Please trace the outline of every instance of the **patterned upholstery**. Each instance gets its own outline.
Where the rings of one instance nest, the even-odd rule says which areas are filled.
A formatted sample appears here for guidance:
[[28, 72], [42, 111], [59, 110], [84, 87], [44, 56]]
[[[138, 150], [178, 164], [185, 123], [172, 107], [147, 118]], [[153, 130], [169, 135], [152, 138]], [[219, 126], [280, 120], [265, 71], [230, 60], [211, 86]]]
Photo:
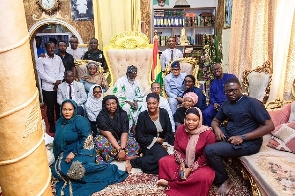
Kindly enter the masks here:
[[[114, 36], [111, 40], [109, 45], [105, 46], [103, 50], [110, 72], [110, 87], [114, 86], [114, 84], [118, 79], [126, 74], [127, 67], [130, 65], [134, 65], [138, 68], [137, 79], [140, 81], [141, 85], [146, 92], [150, 87], [151, 81], [150, 77], [150, 73], [152, 61], [153, 51], [153, 45], [149, 44], [149, 40], [146, 35], [140, 32], [129, 31], [127, 32], [122, 32]], [[110, 92], [112, 88], [111, 88], [110, 88], [107, 93], [111, 94]]]
[[245, 89], [248, 96], [256, 98], [265, 104], [267, 101], [269, 96], [270, 86], [272, 78], [273, 70], [270, 61], [266, 61], [260, 68], [260, 66], [255, 69], [251, 71], [247, 70], [243, 72], [243, 78], [242, 85], [243, 83]]

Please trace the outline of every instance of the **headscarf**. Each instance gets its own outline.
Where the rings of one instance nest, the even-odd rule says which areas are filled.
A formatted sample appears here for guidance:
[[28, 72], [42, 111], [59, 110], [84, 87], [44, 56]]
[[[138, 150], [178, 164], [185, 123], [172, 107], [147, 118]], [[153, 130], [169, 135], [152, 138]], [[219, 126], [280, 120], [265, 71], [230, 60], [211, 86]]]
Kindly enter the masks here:
[[[70, 99], [67, 99], [63, 101], [61, 107], [61, 116], [59, 120], [57, 121], [56, 128], [57, 131], [56, 132], [53, 143], [53, 151], [55, 158], [57, 157], [64, 148], [66, 146], [65, 139], [66, 136], [65, 129], [63, 129], [64, 125], [65, 125], [69, 124], [73, 122], [79, 117], [82, 117], [79, 115], [77, 115], [77, 105], [75, 101]], [[74, 112], [72, 117], [69, 119], [65, 119], [62, 113], [62, 111], [63, 105], [66, 103], [70, 103], [72, 104], [74, 108]]]
[[[93, 114], [94, 112], [95, 118], [96, 118], [99, 113], [102, 109], [102, 104], [103, 96], [104, 96], [102, 87], [99, 85], [95, 84], [91, 86], [89, 91], [87, 100], [85, 105], [87, 109], [90, 109]], [[98, 87], [102, 90], [100, 91], [102, 91], [101, 96], [100, 98], [95, 98], [93, 94], [94, 88]], [[95, 119], [94, 120], [95, 122]]]
[[183, 97], [183, 99], [187, 97], [191, 98], [193, 100], [194, 104], [195, 105], [198, 101], [198, 96], [193, 92], [190, 92], [186, 93]]
[[[106, 131], [110, 131], [117, 140], [119, 140], [123, 131], [124, 127], [125, 127], [127, 132], [128, 132], [129, 125], [128, 120], [127, 120], [123, 118], [127, 118], [128, 119], [126, 111], [125, 111], [120, 107], [118, 99], [115, 95], [107, 95], [107, 96], [103, 98], [102, 105], [102, 109], [99, 114], [97, 118], [97, 125], [98, 129]], [[117, 105], [117, 109], [115, 112], [114, 118], [111, 118], [111, 117], [106, 107], [106, 103], [109, 99], [113, 99], [116, 100]], [[126, 123], [126, 124], [123, 123], [127, 122]]]
[[191, 113], [196, 115], [199, 116], [199, 124], [197, 128], [195, 130], [191, 131], [185, 129], [188, 134], [188, 132], [193, 135], [190, 138], [186, 148], [186, 162], [189, 168], [194, 162], [195, 160], [195, 155], [196, 145], [198, 141], [199, 137], [200, 134], [208, 130], [212, 130], [212, 128], [207, 126], [203, 125], [202, 124], [203, 119], [201, 110], [200, 109], [196, 107], [192, 107], [187, 110], [185, 114], [186, 115]]

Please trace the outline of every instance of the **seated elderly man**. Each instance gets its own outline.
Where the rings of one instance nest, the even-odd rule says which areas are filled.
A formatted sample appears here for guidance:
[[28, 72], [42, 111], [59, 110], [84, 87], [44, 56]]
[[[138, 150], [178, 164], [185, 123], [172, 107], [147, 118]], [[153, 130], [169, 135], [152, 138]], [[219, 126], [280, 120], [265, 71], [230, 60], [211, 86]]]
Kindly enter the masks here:
[[57, 95], [57, 102], [60, 106], [65, 99], [70, 99], [74, 100], [77, 104], [78, 106], [77, 111], [78, 115], [82, 115], [83, 117], [84, 113], [83, 104], [85, 103], [87, 99], [87, 95], [83, 84], [74, 80], [74, 73], [71, 70], [67, 71], [66, 71], [64, 76], [65, 80], [65, 81], [58, 86]]
[[116, 97], [118, 98], [121, 108], [126, 111], [129, 119], [129, 130], [132, 130], [133, 133], [135, 133], [135, 127], [137, 120], [137, 118], [141, 110], [144, 93], [141, 86], [139, 82], [135, 79], [137, 75], [137, 67], [130, 65], [132, 66], [128, 66], [127, 70], [126, 75], [118, 79], [114, 86], [113, 92]]
[[[168, 101], [164, 97], [160, 96], [161, 91], [161, 87], [159, 83], [157, 82], [153, 82], [151, 85], [151, 89], [152, 93], [154, 93], [158, 94], [160, 99], [159, 102], [159, 107], [164, 109], [167, 110], [170, 120], [172, 128], [172, 131], [175, 132], [175, 125], [171, 109], [170, 108]], [[143, 103], [141, 111], [143, 111], [147, 110], [147, 108], [146, 95], [143, 99]]]
[[180, 64], [178, 61], [174, 61], [171, 65], [171, 73], [169, 73], [166, 77], [165, 75], [164, 81], [166, 94], [168, 95], [168, 101], [173, 115], [176, 112], [178, 101], [182, 96], [185, 89], [184, 80], [186, 73], [180, 73]]

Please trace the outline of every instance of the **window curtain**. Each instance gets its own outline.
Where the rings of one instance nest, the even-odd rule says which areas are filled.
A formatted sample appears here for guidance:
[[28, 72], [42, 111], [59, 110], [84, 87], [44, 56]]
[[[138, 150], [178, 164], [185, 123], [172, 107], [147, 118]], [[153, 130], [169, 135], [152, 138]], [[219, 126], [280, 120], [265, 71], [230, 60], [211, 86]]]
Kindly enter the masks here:
[[103, 49], [104, 46], [109, 44], [111, 38], [115, 35], [120, 32], [127, 31], [141, 31], [141, 21], [140, 0], [93, 0], [94, 21], [95, 31], [95, 36], [99, 41], [99, 49]]
[[291, 86], [294, 79], [295, 47], [294, 16], [295, 0], [277, 0], [273, 1], [265, 0], [235, 0], [233, 3], [233, 8], [229, 55], [229, 72], [234, 73], [241, 79], [244, 70], [251, 70], [263, 64], [266, 60], [270, 60], [273, 64], [273, 76], [272, 80], [269, 100], [280, 98], [288, 99], [291, 95]]

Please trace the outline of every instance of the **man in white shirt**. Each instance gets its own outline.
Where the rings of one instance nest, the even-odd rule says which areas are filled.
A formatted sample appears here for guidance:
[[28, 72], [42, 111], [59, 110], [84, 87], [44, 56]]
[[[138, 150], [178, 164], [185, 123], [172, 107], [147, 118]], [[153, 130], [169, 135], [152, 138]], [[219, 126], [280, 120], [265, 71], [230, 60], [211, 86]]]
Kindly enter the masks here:
[[168, 38], [168, 46], [169, 48], [163, 51], [161, 55], [160, 59], [162, 70], [163, 72], [168, 64], [169, 66], [169, 63], [180, 58], [183, 58], [183, 54], [180, 50], [175, 48], [176, 44], [176, 38], [171, 36], [171, 37]]
[[[50, 132], [53, 133], [55, 132], [55, 119], [56, 121], [60, 116], [60, 107], [57, 103], [57, 90], [58, 86], [61, 82], [62, 81], [65, 69], [62, 61], [60, 57], [56, 55], [55, 54], [56, 46], [54, 42], [50, 41], [46, 43], [46, 47], [47, 55], [46, 53], [44, 58], [41, 57], [37, 59], [36, 66], [38, 74], [42, 82], [42, 92], [45, 104], [47, 105], [47, 115], [48, 121], [50, 125]], [[54, 111], [56, 116], [56, 120], [54, 117]]]
[[[161, 96], [160, 95], [161, 91], [161, 87], [159, 83], [157, 82], [153, 82], [151, 85], [151, 89], [152, 93], [154, 93], [158, 94], [160, 98], [159, 103], [159, 107], [166, 109], [169, 115], [170, 120], [172, 127], [172, 131], [175, 132], [175, 123], [173, 117], [172, 112], [171, 110], [168, 102], [167, 99]], [[141, 110], [142, 111], [143, 111], [147, 110], [146, 95], [143, 99], [143, 106]]]
[[58, 87], [57, 94], [57, 102], [60, 106], [65, 99], [70, 99], [74, 100], [77, 104], [77, 114], [83, 116], [84, 114], [83, 104], [85, 103], [87, 99], [87, 95], [85, 91], [84, 85], [82, 83], [74, 81], [74, 75], [72, 71], [70, 70], [65, 72], [65, 82], [61, 83]]
[[84, 57], [84, 53], [83, 49], [79, 48], [78, 47], [78, 38], [73, 35], [72, 37], [71, 35], [70, 42], [70, 46], [72, 47], [68, 47], [66, 50], [67, 53], [71, 54], [74, 58], [74, 60], [77, 60], [82, 59], [83, 55]]

